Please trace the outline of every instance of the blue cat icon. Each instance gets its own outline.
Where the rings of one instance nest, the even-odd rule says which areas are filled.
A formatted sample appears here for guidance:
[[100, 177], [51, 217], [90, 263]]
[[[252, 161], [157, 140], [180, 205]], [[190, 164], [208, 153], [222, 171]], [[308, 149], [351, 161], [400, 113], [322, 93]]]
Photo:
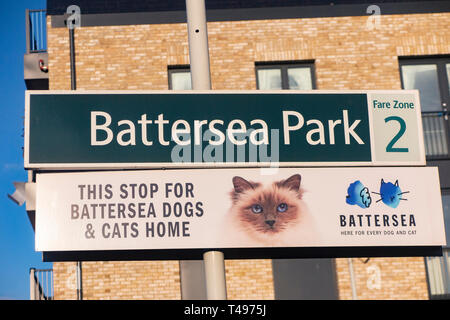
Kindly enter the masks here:
[[350, 184], [347, 190], [346, 203], [350, 205], [357, 205], [362, 208], [367, 208], [371, 205], [372, 199], [371, 200], [369, 189], [362, 184], [359, 180], [356, 181]]
[[395, 208], [399, 205], [401, 199], [402, 200], [408, 200], [403, 198], [402, 197], [403, 194], [409, 193], [409, 191], [403, 192], [402, 192], [397, 179], [395, 182], [396, 183], [386, 182], [382, 179], [381, 180], [380, 189], [380, 193], [372, 192], [381, 196], [381, 199], [377, 200], [376, 202], [382, 201], [385, 204], [390, 207]]

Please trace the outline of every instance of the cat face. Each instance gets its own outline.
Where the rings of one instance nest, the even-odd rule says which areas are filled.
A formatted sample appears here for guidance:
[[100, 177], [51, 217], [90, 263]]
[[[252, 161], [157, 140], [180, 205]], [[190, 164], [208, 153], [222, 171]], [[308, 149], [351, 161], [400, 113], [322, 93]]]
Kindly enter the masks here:
[[263, 187], [260, 183], [251, 182], [237, 176], [233, 178], [234, 189], [231, 193], [231, 197], [233, 202], [233, 210], [243, 227], [251, 232], [256, 232], [266, 234], [276, 234], [286, 229], [292, 224], [298, 222], [300, 215], [300, 201], [302, 194], [300, 189], [301, 175], [297, 174], [285, 180], [275, 182], [271, 185], [267, 187]]
[[393, 184], [390, 182], [386, 182], [385, 183], [383, 179], [381, 180], [380, 191], [381, 199], [383, 203], [393, 208], [396, 208], [399, 204], [401, 199], [402, 200], [407, 200], [402, 198], [402, 194], [408, 192], [402, 192], [399, 186], [398, 180]]

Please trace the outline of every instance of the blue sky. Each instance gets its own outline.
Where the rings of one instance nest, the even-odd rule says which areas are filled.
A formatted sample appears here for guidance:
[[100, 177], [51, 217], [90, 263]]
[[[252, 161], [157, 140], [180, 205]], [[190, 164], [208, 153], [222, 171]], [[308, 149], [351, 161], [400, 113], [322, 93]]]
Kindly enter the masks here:
[[25, 9], [46, 9], [46, 0], [17, 0], [15, 1], [0, 1], [0, 22], [0, 64], [1, 68], [0, 77], [0, 123], [0, 262], [0, 299], [29, 299], [29, 271], [30, 267], [41, 268], [50, 268], [52, 264], [42, 262], [42, 253], [34, 251], [34, 233], [25, 210], [25, 205], [19, 207], [8, 198], [6, 194], [14, 192], [13, 181], [27, 181], [27, 175], [23, 167], [23, 158], [22, 154], [23, 138], [24, 94], [26, 89], [24, 81], [23, 68], [23, 56], [26, 50], [25, 33]]

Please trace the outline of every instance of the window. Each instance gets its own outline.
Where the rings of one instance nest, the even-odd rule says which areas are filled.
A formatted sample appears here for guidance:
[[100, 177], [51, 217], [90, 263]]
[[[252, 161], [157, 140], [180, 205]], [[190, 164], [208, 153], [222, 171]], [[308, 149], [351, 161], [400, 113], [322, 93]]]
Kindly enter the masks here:
[[[436, 59], [406, 60], [401, 62], [401, 70], [403, 86], [404, 89], [418, 89], [420, 93], [420, 98], [422, 111], [441, 111], [443, 107], [447, 106], [449, 98], [449, 87], [450, 85], [448, 77], [450, 65], [450, 58], [448, 59]], [[444, 60], [448, 60], [446, 64]]]
[[400, 59], [400, 70], [403, 89], [419, 89], [422, 114], [425, 145], [427, 156], [432, 158], [449, 157], [449, 141], [448, 106], [450, 102], [450, 57], [438, 57], [434, 58], [407, 58]]
[[192, 90], [191, 77], [190, 69], [189, 65], [184, 65], [182, 66], [169, 66], [168, 68], [169, 90]]
[[445, 297], [450, 298], [450, 193], [444, 193], [442, 197], [444, 216], [445, 229], [447, 244], [443, 249], [443, 257], [426, 257], [426, 263], [430, 296], [432, 298], [440, 298]]
[[283, 89], [298, 90], [310, 90], [315, 89], [314, 66], [313, 62], [280, 62], [276, 63], [255, 63], [257, 85], [257, 89], [264, 90], [279, 90]]

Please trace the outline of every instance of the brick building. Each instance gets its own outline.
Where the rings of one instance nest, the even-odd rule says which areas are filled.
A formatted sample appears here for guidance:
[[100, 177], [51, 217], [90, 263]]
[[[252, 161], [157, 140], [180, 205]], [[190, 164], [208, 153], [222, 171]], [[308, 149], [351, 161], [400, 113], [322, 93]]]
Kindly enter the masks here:
[[[266, 0], [224, 1], [206, 0], [212, 88], [216, 90], [297, 89], [328, 89], [332, 90], [355, 89], [420, 89], [428, 165], [439, 166], [443, 202], [447, 226], [450, 221], [450, 171], [448, 117], [447, 105], [450, 101], [450, 4], [445, 1], [382, 1], [373, 7], [369, 1], [340, 1]], [[67, 7], [74, 3], [81, 8], [81, 27], [75, 30], [76, 81], [78, 90], [151, 90], [190, 89], [189, 52], [184, 1], [107, 1], [96, 0], [65, 1], [47, 0], [46, 33], [41, 47], [36, 39], [36, 22], [30, 17], [28, 52], [25, 56], [25, 76], [28, 89], [66, 90], [71, 88], [69, 32], [65, 25]], [[352, 282], [358, 299], [424, 299], [444, 297], [450, 293], [449, 251], [444, 247], [444, 257], [323, 259], [287, 260], [225, 260], [228, 299], [352, 299]], [[82, 263], [83, 299], [181, 299], [184, 280], [181, 275], [179, 261], [92, 261]], [[76, 299], [76, 262], [54, 262], [54, 299]], [[185, 292], [186, 297], [202, 297], [204, 289], [200, 284], [193, 292]], [[49, 71], [36, 70], [40, 58]]]

